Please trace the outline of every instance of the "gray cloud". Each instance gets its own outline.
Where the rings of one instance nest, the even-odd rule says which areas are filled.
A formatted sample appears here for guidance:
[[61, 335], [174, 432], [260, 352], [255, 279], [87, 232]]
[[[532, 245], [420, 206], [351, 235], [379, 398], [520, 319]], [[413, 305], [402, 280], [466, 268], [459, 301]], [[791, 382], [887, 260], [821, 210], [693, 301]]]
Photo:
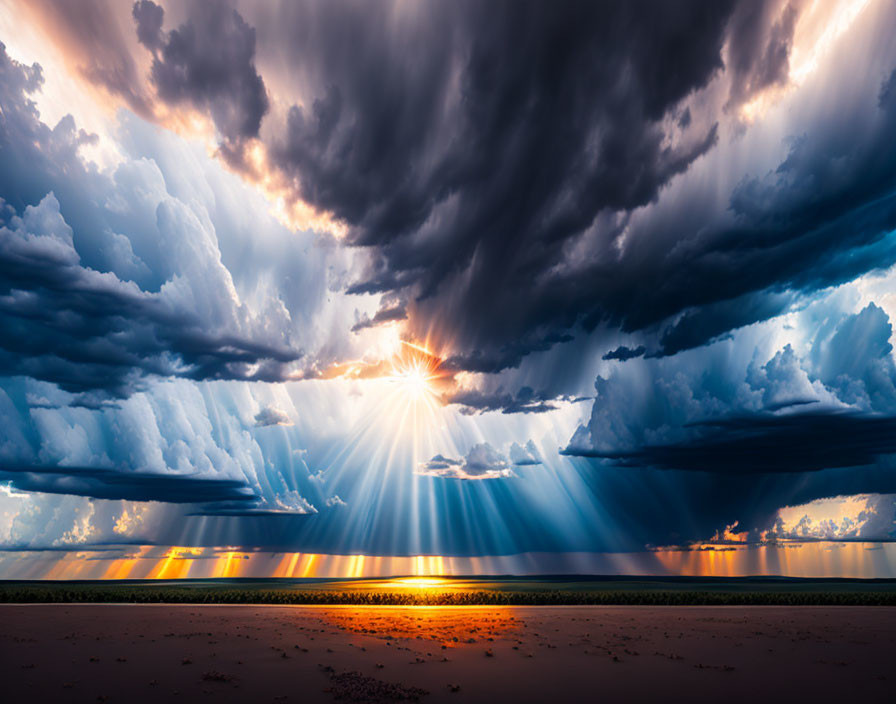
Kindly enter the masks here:
[[116, 469], [89, 467], [25, 465], [4, 464], [0, 472], [0, 479], [9, 481], [14, 488], [23, 491], [84, 496], [97, 499], [119, 499], [135, 501], [160, 501], [170, 503], [197, 503], [224, 502], [245, 504], [259, 501], [248, 485], [242, 480], [135, 471], [121, 471]]
[[387, 307], [382, 307], [375, 313], [373, 317], [365, 316], [356, 323], [352, 328], [352, 332], [358, 332], [364, 329], [375, 327], [386, 323], [408, 319], [407, 318], [406, 306], [402, 303], [398, 303]]
[[896, 453], [896, 418], [867, 416], [845, 413], [803, 411], [783, 416], [758, 414], [714, 420], [692, 425], [688, 438], [674, 444], [645, 445], [636, 449], [614, 451], [573, 447], [564, 452], [568, 454], [606, 459], [620, 467], [643, 467], [736, 474], [796, 473], [842, 467], [859, 467], [875, 464], [881, 456]]
[[602, 359], [607, 361], [614, 360], [625, 361], [643, 356], [646, 352], [646, 348], [642, 345], [635, 348], [631, 348], [626, 346], [621, 346], [604, 354]]
[[459, 405], [463, 413], [471, 414], [499, 410], [504, 414], [527, 413], [545, 413], [555, 409], [556, 405], [553, 398], [543, 393], [537, 393], [530, 387], [524, 386], [519, 389], [515, 395], [499, 389], [494, 392], [485, 392], [473, 389], [472, 390], [462, 389], [449, 394], [444, 398], [448, 403]]
[[262, 119], [269, 107], [265, 85], [254, 64], [256, 38], [254, 29], [247, 25], [239, 13], [223, 0], [189, 4], [190, 20], [166, 34], [161, 33], [164, 11], [149, 0], [142, 0], [132, 7], [139, 41], [154, 53], [150, 78], [161, 100], [174, 105], [186, 104], [211, 115], [218, 130], [225, 140], [234, 141], [258, 135]]
[[139, 42], [151, 50], [156, 51], [162, 48], [163, 44], [162, 27], [164, 20], [164, 9], [150, 0], [140, 0], [134, 3], [132, 10], [133, 17], [136, 24], [137, 34]]

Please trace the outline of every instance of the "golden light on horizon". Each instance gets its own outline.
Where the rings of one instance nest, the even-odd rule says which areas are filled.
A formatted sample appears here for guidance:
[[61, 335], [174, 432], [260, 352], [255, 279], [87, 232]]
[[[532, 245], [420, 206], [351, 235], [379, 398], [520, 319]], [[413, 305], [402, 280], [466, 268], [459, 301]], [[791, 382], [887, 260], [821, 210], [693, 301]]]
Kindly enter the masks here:
[[383, 586], [390, 587], [420, 589], [430, 589], [447, 586], [451, 581], [441, 577], [429, 576], [431, 577], [403, 577], [391, 579], [383, 582]]
[[[161, 550], [159, 546], [146, 545], [124, 555], [108, 555], [103, 551], [43, 552], [0, 554], [0, 561], [12, 579], [70, 580], [262, 578], [367, 580], [354, 586], [369, 589], [395, 588], [454, 590], [467, 588], [472, 583], [462, 578], [468, 575], [532, 574], [531, 555], [463, 557], [432, 555], [391, 556], [302, 553], [244, 552], [225, 547], [213, 548], [175, 546]], [[611, 572], [632, 575], [668, 575], [736, 577], [764, 574], [797, 577], [834, 577], [870, 578], [893, 575], [896, 562], [896, 543], [818, 541], [814, 542], [784, 541], [760, 545], [694, 545], [690, 549], [672, 548], [616, 555]], [[583, 553], [577, 569], [564, 569], [563, 574], [587, 574], [608, 573], [605, 561], [585, 562], [590, 555]]]

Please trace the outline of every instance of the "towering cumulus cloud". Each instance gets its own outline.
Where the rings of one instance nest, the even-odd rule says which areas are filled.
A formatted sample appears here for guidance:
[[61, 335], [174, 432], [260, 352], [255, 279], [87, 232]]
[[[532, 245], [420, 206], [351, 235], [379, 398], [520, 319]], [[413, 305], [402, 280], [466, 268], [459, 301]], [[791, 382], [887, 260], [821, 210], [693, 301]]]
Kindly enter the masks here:
[[285, 550], [344, 555], [497, 555], [645, 550], [645, 546], [833, 540], [892, 540], [896, 478], [896, 373], [894, 346], [896, 234], [896, 5], [886, 0], [495, 1], [215, 0], [12, 0], [0, 24], [0, 548], [31, 549], [114, 542]]

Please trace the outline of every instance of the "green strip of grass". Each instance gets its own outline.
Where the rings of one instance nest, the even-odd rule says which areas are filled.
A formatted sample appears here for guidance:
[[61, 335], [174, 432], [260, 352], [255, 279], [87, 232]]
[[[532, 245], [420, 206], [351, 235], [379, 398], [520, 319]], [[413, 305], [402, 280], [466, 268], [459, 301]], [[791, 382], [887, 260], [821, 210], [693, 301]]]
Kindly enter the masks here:
[[16, 586], [0, 588], [0, 603], [140, 603], [326, 605], [437, 606], [495, 605], [510, 606], [535, 605], [772, 605], [792, 606], [807, 605], [839, 605], [896, 606], [896, 592], [733, 592], [711, 591], [589, 591], [579, 592], [551, 590], [509, 592], [480, 590], [444, 592], [426, 591], [332, 591], [213, 589], [197, 588], [105, 587], [101, 586], [72, 588], [62, 587]]

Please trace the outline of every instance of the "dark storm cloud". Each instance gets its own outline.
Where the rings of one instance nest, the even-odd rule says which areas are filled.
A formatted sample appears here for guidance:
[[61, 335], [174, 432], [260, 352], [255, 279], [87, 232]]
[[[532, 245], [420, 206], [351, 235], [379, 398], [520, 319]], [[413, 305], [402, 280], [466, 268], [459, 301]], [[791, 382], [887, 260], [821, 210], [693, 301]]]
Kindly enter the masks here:
[[606, 361], [613, 360], [625, 361], [643, 356], [646, 352], [646, 348], [643, 346], [639, 346], [635, 348], [631, 348], [626, 346], [619, 346], [619, 347], [604, 354], [602, 359]]
[[[896, 261], [896, 241], [890, 234], [896, 226], [896, 103], [883, 87], [867, 104], [848, 105], [847, 114], [819, 127], [816, 133], [793, 140], [786, 158], [767, 176], [743, 180], [733, 192], [729, 204], [735, 219], [732, 225], [703, 233], [702, 242], [683, 259], [655, 258], [638, 275], [660, 282], [655, 288], [616, 299], [622, 330], [631, 331], [647, 328], [683, 311], [683, 316], [667, 329], [661, 343], [665, 355], [696, 347], [734, 328], [780, 314], [796, 297], [794, 291], [808, 293], [851, 280], [869, 271], [888, 268]], [[696, 227], [698, 223], [689, 218], [681, 227]]]
[[795, 302], [796, 296], [788, 292], [763, 292], [747, 294], [732, 299], [715, 302], [701, 307], [689, 309], [663, 331], [660, 341], [660, 355], [673, 355], [681, 351], [701, 346], [735, 329], [774, 317], [787, 310], [791, 304]]
[[645, 446], [630, 451], [566, 450], [568, 454], [606, 459], [621, 467], [646, 467], [735, 474], [742, 473], [762, 474], [784, 472], [803, 472], [842, 467], [858, 467], [874, 464], [884, 455], [896, 453], [896, 417], [883, 417], [831, 412], [805, 412], [781, 416], [760, 414], [715, 420], [695, 425], [695, 436], [676, 444]]
[[[333, 213], [350, 226], [349, 241], [372, 249], [373, 269], [350, 291], [369, 292], [408, 287], [432, 305], [435, 317], [449, 316], [449, 328], [459, 333], [464, 367], [491, 370], [510, 364], [575, 322], [583, 311], [549, 300], [548, 320], [535, 319], [542, 312], [540, 279], [558, 262], [565, 242], [583, 232], [599, 212], [634, 209], [651, 201], [665, 183], [713, 146], [718, 136], [714, 124], [696, 125], [669, 141], [661, 122], [690, 92], [703, 87], [722, 66], [721, 50], [732, 3], [705, 4], [573, 3], [520, 5], [515, 3], [439, 3], [388, 23], [353, 3], [308, 3], [280, 9], [276, 19], [290, 35], [289, 59], [320, 91], [306, 108], [291, 108], [283, 138], [271, 140], [270, 155], [304, 200]], [[517, 297], [521, 293], [534, 310], [530, 316]], [[518, 351], [506, 349], [509, 340], [518, 340]]]
[[[18, 553], [37, 552], [63, 552], [86, 551], [100, 553], [119, 553], [122, 557], [127, 556], [136, 558], [128, 548], [139, 547], [146, 545], [147, 541], [133, 540], [120, 540], [112, 542], [103, 541], [82, 543], [65, 543], [49, 545], [34, 545], [22, 543], [14, 543], [0, 544], [0, 552], [14, 552]], [[102, 559], [107, 559], [109, 555], [103, 555]]]
[[371, 328], [386, 323], [408, 319], [405, 305], [401, 303], [387, 307], [382, 307], [371, 317], [365, 316], [356, 323], [352, 328], [352, 332], [358, 332], [364, 329]]
[[137, 501], [158, 501], [174, 503], [237, 502], [241, 504], [258, 500], [244, 480], [207, 478], [195, 476], [119, 470], [91, 467], [50, 466], [2, 464], [0, 468], [0, 479], [7, 481], [17, 490], [33, 492], [84, 496], [99, 499], [113, 499]]
[[[700, 234], [677, 241], [680, 257], [661, 248], [639, 253], [636, 266], [622, 258], [615, 273], [600, 265], [586, 267], [580, 274], [553, 282], [543, 295], [562, 310], [571, 306], [583, 311], [596, 300], [604, 308], [585, 318], [586, 327], [603, 319], [618, 324], [625, 333], [662, 328], [659, 354], [673, 354], [705, 344], [737, 328], [778, 315], [809, 293], [850, 281], [870, 271], [886, 269], [896, 263], [896, 238], [890, 236], [896, 224], [896, 93], [889, 91], [889, 69], [885, 80], [862, 101], [842, 105], [838, 114], [813, 125], [813, 130], [791, 140], [788, 152], [775, 169], [761, 177], [744, 178], [730, 194], [731, 223], [707, 227], [703, 219], [713, 219], [709, 212], [697, 209], [679, 216], [678, 232]], [[649, 288], [641, 286], [642, 281], [656, 282]]]
[[195, 505], [190, 515], [236, 517], [291, 517], [316, 513], [316, 509], [295, 492], [288, 492], [272, 499], [263, 497], [244, 479], [218, 478], [205, 472], [181, 473], [87, 466], [51, 465], [23, 462], [5, 461], [0, 464], [0, 481], [8, 482], [13, 489], [21, 491], [84, 497], [96, 499]]
[[622, 249], [615, 247], [634, 210], [655, 200], [663, 187], [718, 143], [717, 115], [695, 113], [685, 100], [722, 74], [730, 110], [788, 79], [790, 52], [800, 3], [758, 3], [561, 3], [548, 6], [513, 3], [435, 3], [422, 13], [396, 11], [389, 23], [351, 3], [301, 3], [252, 14], [265, 36], [291, 37], [283, 53], [311, 88], [304, 107], [292, 107], [281, 136], [268, 139], [270, 156], [303, 199], [349, 224], [349, 241], [369, 249], [371, 267], [349, 292], [404, 292], [411, 324], [437, 321], [453, 344], [452, 367], [489, 373], [518, 365], [523, 357], [567, 339], [570, 331], [606, 325], [631, 333], [661, 328], [660, 354], [675, 354], [786, 310], [801, 294], [836, 284], [896, 261], [896, 248], [885, 236], [896, 224], [893, 206], [895, 122], [887, 89], [856, 97], [839, 115], [816, 116], [774, 171], [758, 178], [746, 172], [725, 203], [706, 203], [650, 225], [633, 224]]
[[254, 508], [250, 507], [246, 508], [233, 507], [229, 506], [225, 507], [217, 507], [213, 506], [203, 510], [190, 513], [189, 516], [212, 516], [248, 518], [254, 517], [257, 518], [279, 518], [290, 519], [296, 516], [306, 516], [311, 514], [307, 511], [297, 510]]
[[154, 52], [161, 48], [163, 44], [161, 31], [164, 19], [164, 9], [149, 0], [141, 0], [133, 5], [132, 12], [136, 27], [139, 42]]
[[254, 64], [256, 33], [226, 1], [196, 2], [189, 5], [189, 21], [165, 34], [161, 32], [164, 10], [148, 0], [142, 0], [132, 7], [139, 41], [154, 53], [150, 77], [160, 99], [173, 105], [186, 104], [211, 115], [218, 130], [226, 140], [237, 141], [243, 138], [257, 136], [262, 119], [269, 107], [265, 85]]
[[[381, 20], [344, 3], [314, 4], [285, 15], [284, 25], [297, 32], [292, 49], [303, 70], [319, 76], [326, 90], [307, 111], [295, 106], [290, 112], [285, 140], [274, 153], [309, 201], [342, 217], [353, 227], [353, 240], [360, 244], [388, 244], [416, 231], [452, 195], [476, 210], [450, 219], [451, 231], [467, 225], [450, 243], [467, 247], [436, 263], [436, 273], [444, 275], [470, 258], [472, 240], [505, 239], [515, 231], [517, 240], [532, 245], [566, 237], [603, 207], [628, 208], [650, 201], [661, 184], [705, 149], [712, 129], [686, 148], [663, 148], [657, 122], [673, 104], [704, 83], [722, 64], [719, 53], [730, 3], [677, 5], [673, 11], [654, 5], [648, 22], [640, 3], [558, 3], [553, 9], [534, 3], [521, 12], [517, 3], [438, 3], [418, 23], [397, 21], [391, 37]], [[409, 41], [424, 54], [392, 51], [395, 40]], [[481, 202], [504, 195], [503, 206], [525, 211], [500, 215], [497, 201]], [[524, 225], [530, 213], [546, 219], [535, 231]], [[472, 231], [476, 224], [499, 226], [498, 232]], [[561, 203], [560, 194], [574, 198], [573, 204]], [[626, 154], [638, 154], [638, 167]], [[664, 71], [672, 61], [677, 71]]]
[[449, 394], [443, 399], [450, 404], [455, 404], [461, 406], [461, 412], [471, 414], [480, 412], [500, 410], [503, 414], [528, 413], [544, 413], [555, 409], [554, 399], [544, 393], [538, 393], [530, 387], [523, 386], [514, 394], [499, 390], [495, 392], [484, 392], [473, 389], [462, 389]]
[[[221, 154], [236, 168], [243, 166], [240, 139], [257, 135], [269, 103], [257, 61], [271, 71], [271, 85], [300, 94], [301, 102], [268, 123], [262, 137], [275, 172], [300, 198], [349, 225], [348, 242], [367, 248], [370, 266], [347, 291], [396, 295], [421, 337], [435, 324], [452, 343], [455, 368], [489, 373], [518, 365], [523, 357], [601, 325], [631, 333], [660, 331], [659, 354], [676, 354], [778, 313], [799, 296], [894, 262], [896, 250], [885, 234], [893, 228], [894, 116], [888, 69], [871, 95], [852, 93], [835, 114], [822, 106], [793, 132], [797, 136], [778, 168], [760, 177], [747, 171], [724, 202], [701, 202], [646, 225], [631, 221], [634, 211], [656, 200], [664, 187], [725, 138], [717, 123], [764, 90], [787, 84], [793, 37], [802, 3], [771, 0], [752, 2], [429, 3], [422, 7], [310, 1], [233, 8], [224, 2], [186, 4], [183, 24], [165, 33], [163, 11], [148, 0], [133, 5], [136, 34], [154, 57], [150, 78], [163, 102], [208, 112], [225, 140]], [[726, 91], [727, 105], [707, 99], [705, 90]], [[849, 74], [844, 71], [830, 91], [844, 95]], [[400, 319], [398, 306], [381, 310], [383, 322]], [[877, 32], [894, 19], [884, 7]], [[379, 321], [358, 320], [356, 330]]]

